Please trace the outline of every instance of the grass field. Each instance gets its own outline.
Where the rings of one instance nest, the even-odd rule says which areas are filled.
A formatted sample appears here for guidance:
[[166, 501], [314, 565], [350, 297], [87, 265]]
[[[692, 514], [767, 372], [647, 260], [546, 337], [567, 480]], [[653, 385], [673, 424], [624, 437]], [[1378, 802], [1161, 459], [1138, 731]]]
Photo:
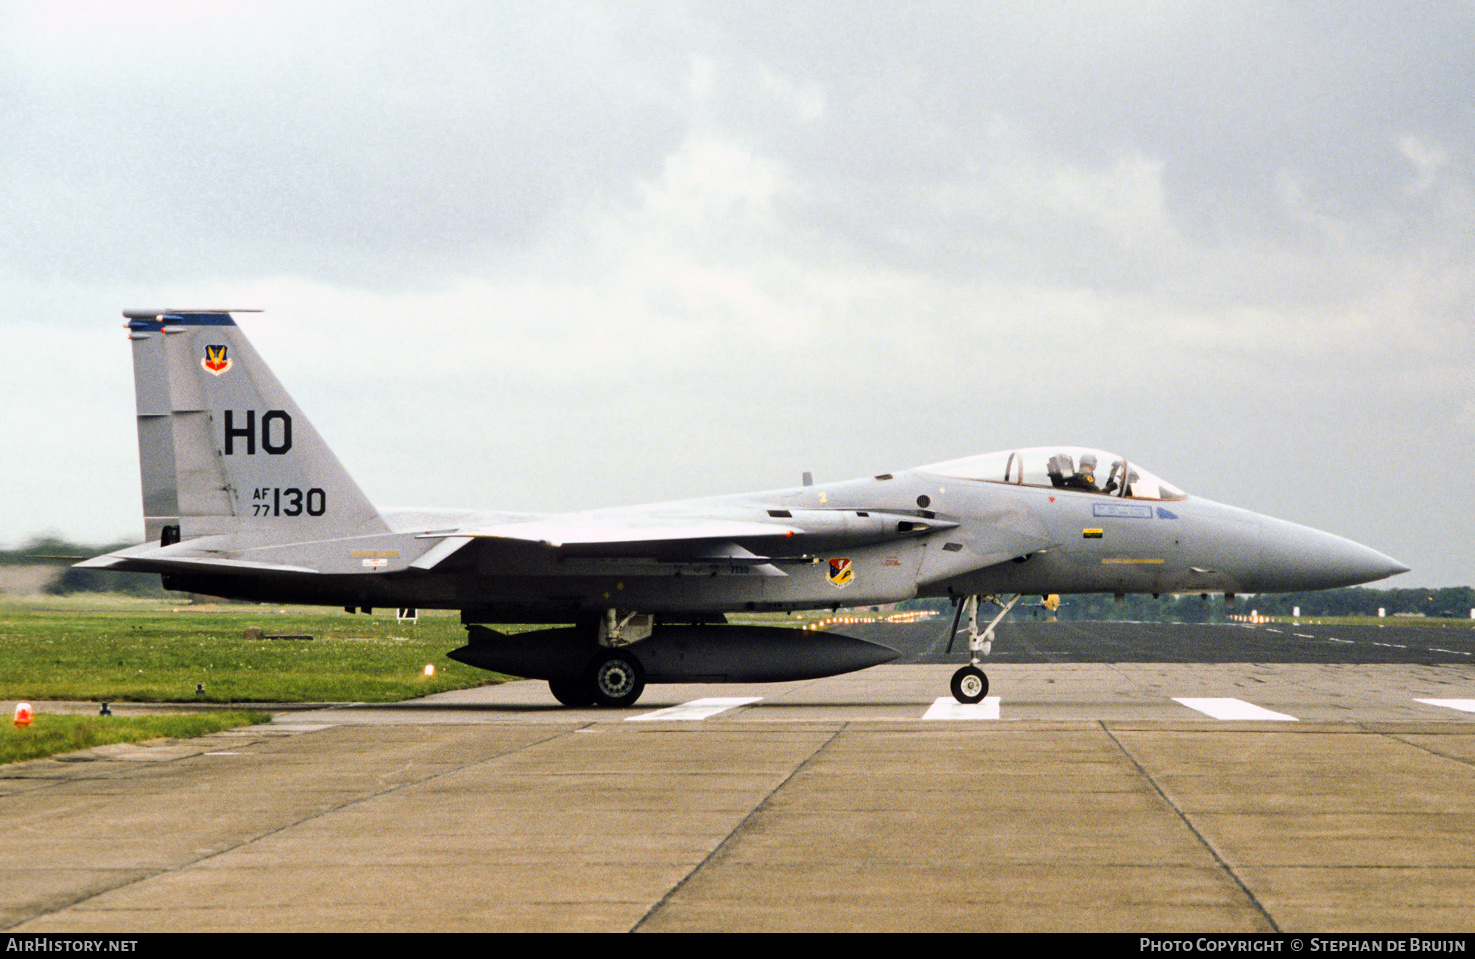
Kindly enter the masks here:
[[37, 714], [30, 726], [18, 727], [9, 722], [0, 724], [0, 764], [22, 761], [114, 743], [142, 741], [161, 738], [180, 739], [193, 737], [245, 725], [268, 722], [271, 717], [266, 713], [243, 711], [214, 711], [197, 714], [135, 717], [101, 717]]
[[[354, 701], [385, 702], [500, 681], [502, 677], [455, 662], [443, 654], [465, 643], [465, 632], [456, 613], [422, 612], [418, 623], [397, 623], [392, 611], [371, 616], [317, 608], [246, 605], [193, 606], [176, 602], [114, 596], [70, 596], [0, 600], [0, 699], [226, 703]], [[313, 640], [243, 639], [247, 626], [258, 626], [267, 634], [309, 634]], [[434, 675], [425, 676], [426, 664], [434, 665]], [[204, 685], [204, 696], [196, 695], [196, 684]]]

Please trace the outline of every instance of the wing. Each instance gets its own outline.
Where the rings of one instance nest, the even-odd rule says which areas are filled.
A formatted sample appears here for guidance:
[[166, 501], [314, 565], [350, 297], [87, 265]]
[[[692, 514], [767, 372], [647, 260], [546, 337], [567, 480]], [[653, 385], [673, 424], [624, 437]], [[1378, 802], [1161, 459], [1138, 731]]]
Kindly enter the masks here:
[[699, 564], [735, 562], [766, 567], [769, 575], [784, 575], [778, 566], [786, 562], [807, 562], [817, 553], [918, 537], [958, 526], [951, 521], [889, 511], [821, 509], [720, 510], [717, 514], [623, 512], [585, 513], [424, 533], [419, 536], [443, 539], [410, 565], [420, 569], [431, 569], [471, 542], [529, 544], [556, 552], [562, 558], [639, 560], [659, 564]]

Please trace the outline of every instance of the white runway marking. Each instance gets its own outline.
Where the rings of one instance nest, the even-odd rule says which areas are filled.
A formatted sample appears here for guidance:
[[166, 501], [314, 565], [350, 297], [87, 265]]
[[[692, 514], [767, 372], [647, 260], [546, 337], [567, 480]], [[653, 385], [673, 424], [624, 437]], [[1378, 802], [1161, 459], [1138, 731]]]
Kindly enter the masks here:
[[1000, 697], [987, 697], [977, 704], [963, 704], [950, 697], [943, 697], [936, 699], [923, 716], [923, 720], [996, 720], [1000, 718]]
[[679, 705], [627, 718], [627, 721], [696, 721], [705, 719], [736, 707], [759, 701], [762, 697], [714, 697], [700, 699]]
[[1183, 698], [1173, 697], [1176, 702], [1217, 719], [1226, 720], [1255, 720], [1298, 721], [1295, 717], [1271, 711], [1234, 698]]
[[1416, 699], [1417, 702], [1466, 712], [1475, 713], [1475, 699]]

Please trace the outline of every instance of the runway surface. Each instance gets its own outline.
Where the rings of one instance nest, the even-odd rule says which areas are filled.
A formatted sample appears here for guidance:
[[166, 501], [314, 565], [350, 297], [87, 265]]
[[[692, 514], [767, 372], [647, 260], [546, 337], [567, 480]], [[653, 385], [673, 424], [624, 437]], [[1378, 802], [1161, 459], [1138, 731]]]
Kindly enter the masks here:
[[[519, 682], [386, 706], [349, 706], [280, 714], [274, 724], [184, 742], [115, 747], [0, 769], [0, 924], [13, 931], [280, 930], [751, 930], [1468, 931], [1475, 918], [1475, 666], [1468, 629], [1269, 632], [1265, 628], [1025, 623], [999, 634], [990, 663], [991, 699], [964, 709], [946, 694], [951, 665], [897, 663], [834, 679], [774, 685], [653, 686], [628, 710], [558, 708], [543, 683]], [[892, 643], [925, 660], [942, 626], [891, 632]]]

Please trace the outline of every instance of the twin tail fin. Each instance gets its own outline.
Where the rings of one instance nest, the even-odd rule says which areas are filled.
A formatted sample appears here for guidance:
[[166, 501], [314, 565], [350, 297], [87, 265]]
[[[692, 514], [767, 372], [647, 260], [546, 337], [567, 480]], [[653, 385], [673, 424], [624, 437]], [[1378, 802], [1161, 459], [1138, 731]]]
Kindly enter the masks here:
[[225, 534], [265, 540], [311, 540], [389, 532], [386, 524], [249, 342], [229, 311], [213, 310], [125, 311], [133, 355], [146, 536], [161, 545], [204, 536]]

